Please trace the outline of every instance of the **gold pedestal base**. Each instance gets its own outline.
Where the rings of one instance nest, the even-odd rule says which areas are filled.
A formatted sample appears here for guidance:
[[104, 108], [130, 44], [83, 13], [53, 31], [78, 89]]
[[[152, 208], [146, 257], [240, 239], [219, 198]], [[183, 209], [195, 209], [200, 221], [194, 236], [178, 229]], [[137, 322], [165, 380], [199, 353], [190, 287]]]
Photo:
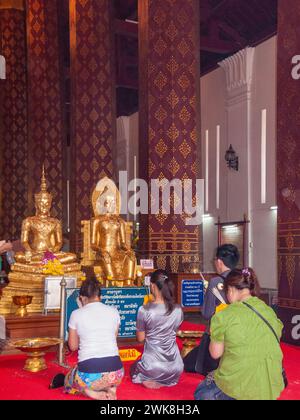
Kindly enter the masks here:
[[196, 339], [185, 339], [183, 342], [183, 347], [181, 353], [182, 358], [183, 358], [189, 354], [197, 345]]
[[[46, 275], [42, 273], [27, 273], [16, 271], [17, 264], [13, 267], [13, 271], [9, 275], [9, 284], [3, 291], [2, 299], [0, 301], [0, 314], [2, 315], [15, 314], [17, 308], [13, 301], [13, 297], [19, 295], [32, 295], [32, 303], [25, 308], [27, 313], [39, 313], [43, 312], [44, 306], [44, 280]], [[70, 268], [74, 271], [69, 270], [65, 270], [65, 276], [72, 277], [77, 277], [77, 287], [80, 287], [82, 280], [79, 279], [82, 276], [80, 264], [73, 264]], [[23, 313], [25, 317], [25, 310], [22, 308], [20, 315]]]
[[44, 358], [45, 354], [44, 352], [38, 352], [34, 353], [26, 353], [28, 357], [26, 360], [25, 364], [23, 369], [27, 371], [34, 372], [34, 373], [47, 369], [47, 366]]
[[101, 266], [95, 265], [94, 268], [94, 272], [97, 279], [103, 287], [107, 288], [112, 287], [116, 288], [129, 287], [135, 287], [136, 285], [134, 281], [132, 280], [124, 280], [120, 279], [112, 280], [108, 280], [104, 278], [103, 273]]
[[203, 336], [204, 332], [200, 331], [185, 331], [179, 330], [176, 335], [182, 339], [183, 339], [183, 347], [181, 353], [182, 358], [183, 358], [189, 354], [197, 345], [197, 339], [201, 338]]
[[29, 314], [28, 313], [26, 306], [22, 306], [20, 307], [19, 307], [15, 313], [15, 315], [20, 317], [24, 317]]

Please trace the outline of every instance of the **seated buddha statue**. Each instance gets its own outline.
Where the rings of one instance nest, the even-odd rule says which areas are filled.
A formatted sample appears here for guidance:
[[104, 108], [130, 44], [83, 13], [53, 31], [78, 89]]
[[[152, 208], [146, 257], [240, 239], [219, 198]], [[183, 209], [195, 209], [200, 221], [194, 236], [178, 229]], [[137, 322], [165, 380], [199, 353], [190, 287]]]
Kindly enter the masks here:
[[41, 186], [41, 191], [35, 195], [35, 202], [36, 212], [35, 216], [29, 217], [24, 220], [22, 226], [21, 241], [24, 251], [15, 254], [15, 264], [12, 265], [12, 270], [9, 274], [9, 284], [5, 289], [0, 304], [0, 314], [9, 314], [14, 313], [16, 309], [12, 304], [14, 296], [27, 295], [32, 296], [32, 302], [27, 308], [29, 313], [38, 313], [42, 312], [44, 307], [45, 285], [45, 263], [44, 265], [45, 252], [51, 252], [62, 264], [64, 275], [70, 277], [76, 277], [77, 281], [77, 286], [80, 286], [82, 277], [81, 266], [78, 262], [75, 254], [61, 252], [62, 244], [62, 228], [61, 223], [58, 219], [51, 217], [50, 213], [52, 202], [52, 195], [47, 191], [47, 187], [44, 169], [43, 168]]
[[92, 199], [95, 203], [94, 210], [96, 207], [95, 216], [91, 221], [91, 247], [96, 253], [96, 262], [98, 262], [102, 271], [102, 278], [107, 281], [113, 286], [132, 286], [135, 280], [136, 264], [136, 259], [135, 254], [126, 240], [126, 223], [120, 216], [120, 195], [114, 183], [106, 177], [98, 183]]
[[22, 224], [21, 238], [21, 242], [25, 252], [16, 253], [15, 258], [17, 265], [15, 268], [21, 268], [19, 264], [24, 265], [28, 268], [24, 271], [30, 271], [42, 264], [45, 252], [49, 251], [54, 254], [57, 259], [64, 265], [74, 263], [76, 263], [76, 255], [62, 252], [61, 249], [63, 244], [62, 235], [62, 229], [61, 222], [57, 219], [51, 217], [50, 213], [52, 202], [52, 195], [47, 191], [47, 187], [44, 169], [43, 168], [41, 184], [41, 191], [35, 195], [35, 204], [36, 212], [35, 216], [29, 217], [24, 220]]

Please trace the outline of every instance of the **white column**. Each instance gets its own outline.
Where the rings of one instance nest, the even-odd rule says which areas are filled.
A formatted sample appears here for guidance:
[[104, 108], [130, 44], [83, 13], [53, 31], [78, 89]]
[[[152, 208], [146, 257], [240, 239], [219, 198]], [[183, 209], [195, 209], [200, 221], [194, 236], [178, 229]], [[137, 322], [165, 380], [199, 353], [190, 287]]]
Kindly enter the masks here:
[[[243, 50], [219, 63], [220, 67], [224, 69], [226, 76], [227, 98], [227, 130], [228, 148], [231, 143], [239, 159], [239, 171], [228, 170], [228, 183], [227, 212], [229, 221], [237, 221], [243, 219], [244, 214], [251, 215], [251, 149], [250, 145], [251, 139], [251, 107], [253, 94], [252, 89], [255, 49], [250, 47]], [[251, 265], [252, 261], [251, 249], [252, 235], [250, 222], [248, 230], [248, 254], [248, 264]]]
[[216, 130], [216, 209], [219, 210], [220, 208], [220, 125], [217, 125]]
[[266, 204], [267, 175], [267, 111], [265, 108], [263, 111], [262, 109], [261, 120], [261, 204]]
[[205, 135], [205, 181], [205, 212], [208, 213], [209, 209], [209, 130], [206, 130]]
[[[128, 183], [130, 183], [133, 179], [137, 179], [139, 174], [138, 169], [139, 162], [138, 161], [138, 146], [139, 148], [138, 139], [138, 115], [137, 113], [130, 116], [122, 116], [117, 119], [117, 143], [116, 162], [117, 178], [118, 180], [119, 171], [126, 171]], [[129, 221], [136, 221], [136, 217], [133, 217], [133, 215], [127, 213], [127, 215], [122, 215]], [[135, 191], [136, 189], [136, 180], [134, 183]], [[129, 199], [132, 194], [131, 192], [127, 199]]]
[[6, 77], [6, 62], [4, 56], [0, 55], [0, 79], [5, 79]]

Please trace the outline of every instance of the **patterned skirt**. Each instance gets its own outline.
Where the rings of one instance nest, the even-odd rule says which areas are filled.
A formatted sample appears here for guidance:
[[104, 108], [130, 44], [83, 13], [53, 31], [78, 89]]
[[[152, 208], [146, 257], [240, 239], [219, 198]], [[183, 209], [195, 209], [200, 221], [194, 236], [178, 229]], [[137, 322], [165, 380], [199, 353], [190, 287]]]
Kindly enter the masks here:
[[85, 373], [78, 371], [77, 365], [68, 372], [65, 378], [65, 382], [64, 387], [66, 393], [74, 395], [79, 394], [85, 394], [86, 390], [96, 391], [96, 392], [108, 389], [112, 387], [116, 387], [121, 384], [122, 380], [124, 376], [124, 370], [123, 368], [117, 371], [110, 372], [104, 373]]

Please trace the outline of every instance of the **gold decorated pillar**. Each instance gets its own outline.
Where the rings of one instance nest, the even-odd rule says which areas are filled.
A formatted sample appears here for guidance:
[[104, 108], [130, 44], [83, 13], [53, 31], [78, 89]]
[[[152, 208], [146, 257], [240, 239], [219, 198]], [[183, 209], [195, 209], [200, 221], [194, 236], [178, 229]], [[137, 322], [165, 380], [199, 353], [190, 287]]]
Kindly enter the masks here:
[[6, 78], [0, 80], [0, 239], [19, 239], [22, 220], [27, 211], [28, 195], [27, 189], [28, 179], [28, 168], [27, 164], [28, 156], [27, 131], [27, 92], [26, 69], [26, 42], [25, 13], [22, 0], [1, 0], [0, 5], [0, 54], [5, 58]]
[[[151, 180], [155, 179], [171, 181], [175, 179], [183, 180], [188, 179], [195, 182], [200, 173], [199, 167], [200, 149], [200, 32], [199, 0], [167, 0], [163, 1], [151, 0], [139, 0], [139, 10], [140, 102], [140, 142], [139, 175], [150, 185]], [[201, 260], [201, 238], [199, 226], [187, 226], [185, 214], [174, 214], [174, 207], [171, 202], [171, 214], [149, 214], [141, 217], [140, 236], [140, 252], [145, 257], [154, 258], [156, 266], [176, 272], [185, 271], [187, 263]], [[174, 194], [173, 204], [183, 199]], [[195, 204], [195, 189], [193, 189], [193, 204]]]
[[112, 0], [70, 0], [70, 9], [71, 55], [71, 140], [72, 154], [71, 173], [72, 177], [70, 210], [71, 226], [71, 238], [72, 248], [81, 251], [82, 247], [81, 221], [90, 219], [92, 215], [90, 204], [91, 193], [99, 179], [106, 176], [110, 178], [114, 177], [113, 158], [116, 129], [114, 42], [112, 27]]
[[300, 106], [300, 68], [299, 64], [300, 44], [300, 28], [299, 24], [300, 14], [300, 3], [292, 0], [279, 0], [278, 7], [278, 79], [277, 86], [278, 98], [277, 159], [277, 189], [278, 211], [278, 257], [279, 279], [279, 315], [285, 325], [283, 337], [285, 341], [298, 345], [300, 344], [299, 326], [300, 314], [300, 201], [300, 186], [299, 165], [300, 153], [299, 130], [300, 116], [299, 112]]
[[54, 203], [53, 210], [53, 217], [63, 218], [63, 208], [66, 209], [66, 200], [67, 186], [65, 174], [66, 166], [66, 160], [64, 156], [66, 145], [64, 121], [64, 100], [62, 96], [61, 75], [62, 70], [61, 66], [59, 30], [58, 13], [58, 7], [60, 0], [26, 0], [27, 24], [28, 83], [28, 135], [30, 159], [28, 163], [29, 169], [29, 187], [30, 211], [34, 210], [32, 197], [38, 188], [42, 165], [44, 164], [49, 184], [49, 189], [53, 194]]

